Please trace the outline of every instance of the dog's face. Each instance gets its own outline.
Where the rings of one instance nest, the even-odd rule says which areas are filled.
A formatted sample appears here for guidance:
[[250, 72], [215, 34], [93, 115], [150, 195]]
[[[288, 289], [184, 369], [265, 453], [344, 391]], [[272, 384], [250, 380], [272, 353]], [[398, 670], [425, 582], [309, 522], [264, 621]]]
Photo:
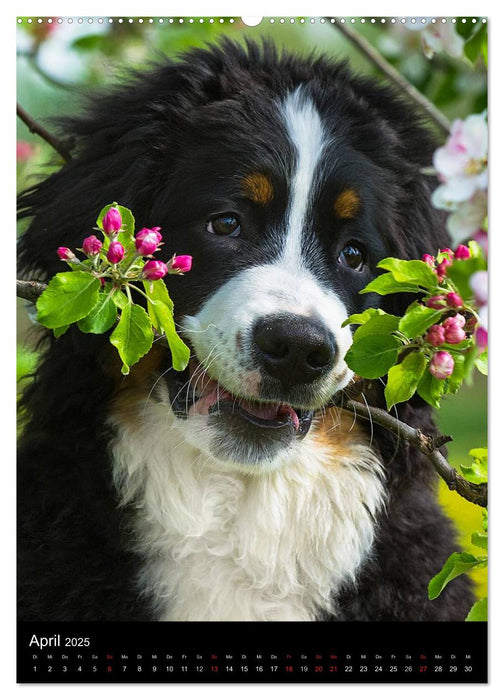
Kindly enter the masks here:
[[313, 416], [353, 379], [344, 359], [351, 342], [351, 329], [341, 324], [351, 314], [377, 303], [392, 310], [396, 301], [358, 293], [377, 274], [376, 263], [385, 256], [417, 257], [446, 243], [430, 203], [430, 188], [421, 168], [431, 163], [432, 139], [416, 122], [415, 115], [389, 92], [371, 82], [354, 79], [343, 66], [320, 59], [279, 58], [271, 47], [243, 49], [229, 42], [224, 47], [195, 52], [179, 64], [169, 64], [98, 104], [89, 116], [72, 124], [83, 145], [76, 160], [26, 198], [25, 206], [37, 215], [22, 242], [21, 259], [42, 270], [55, 271], [53, 249], [62, 244], [77, 247], [89, 230], [91, 212], [114, 200], [131, 207], [140, 225], [162, 227], [165, 258], [174, 252], [193, 255], [193, 268], [186, 276], [167, 279], [180, 330], [193, 353], [187, 372], [177, 374], [163, 365], [150, 396], [158, 395], [185, 439], [227, 467], [249, 470], [273, 469], [288, 460], [311, 428]]
[[[172, 408], [186, 423], [183, 428], [188, 440], [204, 448], [220, 461], [270, 469], [309, 432], [314, 412], [328, 404], [332, 397], [349, 383], [353, 375], [343, 359], [351, 343], [351, 329], [341, 325], [348, 316], [370, 303], [358, 294], [372, 277], [374, 264], [387, 253], [376, 215], [384, 183], [369, 160], [350, 145], [344, 128], [329, 110], [321, 110], [307, 91], [299, 87], [248, 115], [249, 129], [233, 128], [233, 121], [198, 144], [192, 155], [189, 148], [177, 177], [181, 180], [175, 226], [170, 226], [170, 246], [175, 237], [176, 250], [194, 255], [194, 266], [183, 282], [174, 279], [172, 286], [183, 335], [191, 345], [193, 356], [187, 373], [168, 377]], [[226, 105], [214, 106], [214, 117], [225, 119]]]

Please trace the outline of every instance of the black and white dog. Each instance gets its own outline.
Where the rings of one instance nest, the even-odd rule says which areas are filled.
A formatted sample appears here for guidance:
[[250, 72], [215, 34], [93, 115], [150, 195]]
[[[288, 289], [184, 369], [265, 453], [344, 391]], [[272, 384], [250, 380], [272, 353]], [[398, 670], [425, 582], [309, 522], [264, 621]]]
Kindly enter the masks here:
[[[448, 244], [442, 222], [430, 203], [431, 182], [420, 171], [430, 163], [435, 145], [410, 108], [388, 89], [352, 75], [343, 64], [278, 54], [271, 45], [240, 47], [228, 41], [212, 49], [191, 51], [179, 61], [166, 63], [93, 100], [82, 115], [66, 123], [76, 145], [72, 162], [21, 197], [21, 214], [33, 218], [19, 245], [22, 274], [44, 280], [65, 268], [54, 253], [58, 246], [79, 247], [103, 205], [115, 201], [132, 209], [141, 226], [161, 226], [167, 256], [176, 251], [194, 256], [191, 273], [168, 280], [179, 326], [193, 353], [186, 373], [173, 372], [168, 350], [159, 344], [123, 379], [107, 338], [70, 331], [56, 340], [48, 335], [43, 359], [24, 398], [25, 427], [19, 455], [19, 616], [27, 620], [462, 620], [473, 600], [468, 581], [461, 576], [435, 602], [428, 601], [426, 584], [456, 547], [451, 527], [436, 502], [432, 470], [419, 453], [397, 444], [393, 436], [334, 407], [342, 391], [364, 391], [367, 400], [382, 404], [381, 382], [360, 385], [343, 360], [351, 341], [351, 328], [341, 326], [348, 315], [379, 303], [399, 312], [409, 300], [358, 294], [377, 273], [376, 262], [389, 255], [414, 259]], [[400, 417], [430, 433], [434, 431], [428, 407], [418, 399], [400, 407]]]

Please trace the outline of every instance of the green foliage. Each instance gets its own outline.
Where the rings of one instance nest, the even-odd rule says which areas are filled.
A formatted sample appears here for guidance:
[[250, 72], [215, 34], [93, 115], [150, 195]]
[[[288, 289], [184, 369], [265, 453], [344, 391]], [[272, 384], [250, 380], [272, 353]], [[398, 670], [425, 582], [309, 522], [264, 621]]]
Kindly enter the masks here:
[[[68, 263], [72, 271], [56, 274], [37, 301], [37, 320], [44, 326], [53, 330], [55, 337], [59, 337], [74, 323], [85, 333], [102, 334], [112, 330], [109, 341], [117, 350], [122, 361], [122, 374], [128, 374], [131, 367], [151, 349], [154, 338], [154, 329], [160, 335], [164, 335], [171, 352], [174, 370], [182, 371], [189, 361], [189, 349], [178, 335], [173, 316], [173, 304], [164, 281], [160, 279], [148, 281], [143, 274], [144, 260], [135, 249], [135, 221], [130, 209], [114, 203], [103, 208], [97, 220], [97, 226], [103, 237], [102, 249], [94, 255], [88, 254], [87, 259], [79, 260], [75, 255]], [[121, 228], [114, 238], [124, 247], [124, 258], [121, 262], [112, 264], [106, 259], [111, 240], [103, 230], [103, 218], [112, 206], [121, 214]], [[132, 301], [132, 293], [140, 293], [147, 301], [147, 310]]]
[[37, 300], [36, 306], [37, 310], [37, 320], [47, 328], [56, 329], [81, 320], [89, 314], [97, 303], [100, 284], [99, 279], [84, 271], [70, 271], [72, 272], [59, 273], [52, 278], [43, 294]]
[[[446, 561], [440, 572], [431, 579], [428, 586], [428, 597], [432, 600], [438, 597], [449, 583], [457, 577], [477, 568], [486, 568], [488, 564], [488, 554], [476, 555], [465, 551], [452, 553]], [[476, 531], [471, 534], [471, 542], [474, 547], [488, 552], [488, 522], [486, 509], [482, 509], [482, 524], [483, 532]], [[467, 614], [466, 621], [487, 621], [487, 598], [482, 598], [475, 603]], [[481, 475], [484, 472], [486, 482], [487, 448], [478, 448], [469, 451], [474, 460], [478, 460], [481, 468]], [[479, 477], [473, 483], [481, 483]]]
[[[380, 275], [362, 290], [362, 295], [372, 292], [384, 295], [400, 292], [414, 293], [417, 297], [407, 308], [402, 317], [391, 315], [380, 309], [368, 309], [360, 314], [353, 314], [342, 325], [359, 325], [353, 336], [353, 344], [344, 358], [348, 365], [358, 375], [367, 379], [374, 379], [388, 375], [385, 393], [388, 411], [397, 403], [409, 400], [416, 392], [433, 407], [439, 408], [441, 398], [447, 394], [455, 394], [469, 377], [474, 366], [482, 373], [487, 372], [487, 355], [478, 351], [473, 332], [477, 320], [469, 279], [475, 272], [485, 269], [486, 262], [478, 245], [470, 241], [470, 258], [451, 261], [452, 253], [440, 252], [432, 265], [422, 260], [405, 260], [389, 257], [379, 262], [378, 267], [388, 272]], [[462, 333], [463, 339], [455, 343], [443, 342], [445, 329], [440, 340], [430, 338], [429, 331], [435, 326], [433, 332], [455, 314], [465, 325], [468, 320], [474, 322], [470, 328]], [[446, 353], [451, 357], [452, 366], [441, 370], [437, 358]], [[463, 306], [453, 309], [448, 303], [449, 293], [463, 299]], [[438, 274], [433, 265], [447, 265], [448, 273]], [[437, 297], [434, 305], [442, 308], [433, 308], [432, 297]]]
[[121, 313], [120, 320], [110, 338], [110, 343], [116, 347], [123, 362], [122, 373], [128, 374], [131, 366], [147, 353], [152, 346], [153, 338], [152, 326], [149, 317], [143, 308], [136, 304], [130, 303], [125, 306]]

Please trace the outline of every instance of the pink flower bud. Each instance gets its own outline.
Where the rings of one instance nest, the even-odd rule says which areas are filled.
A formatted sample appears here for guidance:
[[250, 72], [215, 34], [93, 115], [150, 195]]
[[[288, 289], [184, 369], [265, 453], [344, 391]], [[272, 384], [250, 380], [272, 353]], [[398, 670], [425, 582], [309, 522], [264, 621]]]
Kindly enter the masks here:
[[168, 269], [167, 265], [163, 262], [158, 260], [150, 260], [144, 265], [143, 272], [143, 276], [144, 278], [152, 281], [160, 279], [164, 277], [168, 273]]
[[440, 252], [446, 255], [445, 261], [449, 261], [451, 263], [453, 259], [454, 253], [450, 248], [442, 248]]
[[429, 372], [437, 379], [443, 380], [448, 378], [453, 373], [454, 365], [454, 360], [450, 353], [443, 351], [437, 351], [432, 358], [429, 368]]
[[429, 329], [425, 336], [425, 341], [436, 347], [442, 345], [445, 341], [445, 332], [444, 328], [440, 325], [432, 325]]
[[447, 267], [452, 263], [450, 263], [446, 260], [436, 266], [436, 271], [439, 283], [443, 281], [447, 273]]
[[171, 269], [176, 270], [183, 273], [190, 271], [192, 264], [192, 256], [188, 255], [179, 255], [181, 256], [176, 256], [173, 260], [171, 265]]
[[435, 260], [433, 256], [428, 254], [424, 254], [422, 257], [422, 261], [428, 264], [431, 268], [435, 268]]
[[458, 313], [457, 316], [448, 318], [443, 322], [443, 326], [445, 334], [445, 342], [452, 344], [457, 344], [463, 341], [466, 337], [465, 332], [463, 329], [463, 325], [465, 325], [465, 318]]
[[455, 255], [454, 253], [456, 259], [461, 260], [469, 259], [471, 255], [468, 247], [462, 244], [460, 244], [455, 251]]
[[122, 245], [119, 241], [111, 241], [107, 254], [107, 259], [111, 264], [116, 264], [122, 261], [124, 257], [124, 249]]
[[458, 308], [463, 306], [464, 302], [460, 295], [454, 292], [450, 292], [446, 294], [446, 301], [448, 306], [452, 308]]
[[122, 223], [122, 218], [120, 213], [118, 209], [112, 206], [105, 215], [102, 222], [103, 229], [108, 236], [115, 234], [121, 229]]
[[138, 254], [144, 256], [150, 255], [156, 251], [162, 238], [161, 234], [157, 230], [144, 228], [135, 236], [135, 244]]
[[438, 310], [446, 308], [446, 302], [444, 296], [440, 295], [436, 295], [431, 297], [425, 302], [427, 307]]
[[485, 350], [488, 345], [488, 332], [484, 327], [479, 326], [476, 331], [475, 338], [476, 338], [476, 342], [480, 350]]
[[65, 247], [58, 247], [57, 252], [58, 257], [63, 261], [72, 261], [76, 259], [76, 257], [74, 253], [69, 248]]
[[96, 236], [92, 235], [84, 239], [82, 246], [83, 251], [87, 256], [91, 257], [95, 256], [99, 254], [102, 247], [102, 243]]

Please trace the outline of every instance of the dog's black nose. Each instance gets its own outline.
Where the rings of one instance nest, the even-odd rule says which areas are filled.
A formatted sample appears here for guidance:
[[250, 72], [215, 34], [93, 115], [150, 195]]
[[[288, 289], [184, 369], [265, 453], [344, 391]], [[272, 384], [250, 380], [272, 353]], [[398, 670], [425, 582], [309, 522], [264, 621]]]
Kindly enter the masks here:
[[253, 340], [255, 347], [255, 356], [269, 375], [276, 378], [285, 386], [308, 383], [317, 379], [330, 370], [335, 363], [337, 352], [335, 340], [331, 333], [320, 321], [292, 314], [281, 314], [261, 318], [256, 324], [253, 331]]

